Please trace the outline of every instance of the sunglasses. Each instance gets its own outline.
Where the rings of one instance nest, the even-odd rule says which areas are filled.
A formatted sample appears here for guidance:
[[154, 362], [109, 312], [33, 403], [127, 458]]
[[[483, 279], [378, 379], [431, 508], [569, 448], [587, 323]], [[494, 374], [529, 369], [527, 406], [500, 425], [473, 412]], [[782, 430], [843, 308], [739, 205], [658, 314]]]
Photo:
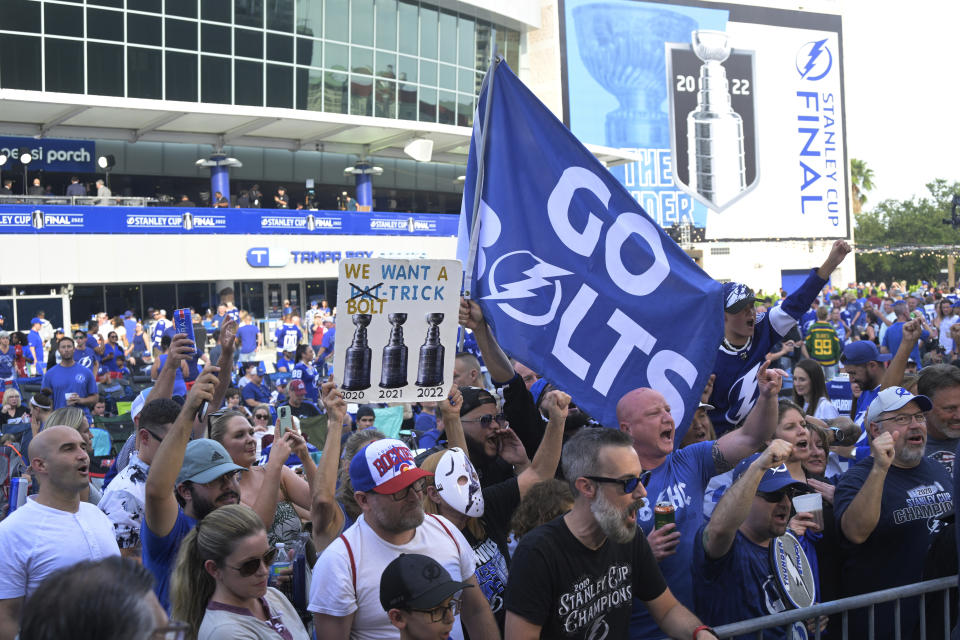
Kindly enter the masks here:
[[393, 500], [398, 502], [405, 500], [408, 496], [411, 490], [415, 491], [418, 496], [422, 495], [425, 489], [426, 479], [421, 478], [404, 489], [392, 494], [391, 493]]
[[267, 420], [271, 417], [270, 416], [266, 414], [255, 414], [254, 417], [256, 419], [260, 419]]
[[757, 495], [767, 502], [772, 503], [779, 503], [786, 496], [792, 501], [793, 498], [797, 496], [806, 494], [807, 492], [800, 489], [789, 488], [774, 492], [767, 492], [757, 491]]
[[482, 428], [489, 428], [495, 420], [499, 426], [503, 426], [506, 422], [504, 414], [500, 413], [495, 415], [489, 413], [478, 418], [463, 420], [460, 422], [479, 422]]
[[646, 488], [652, 472], [646, 471], [639, 476], [623, 479], [594, 476], [584, 476], [585, 478], [601, 483], [617, 484], [621, 486], [624, 494], [630, 494], [634, 492], [639, 484]]
[[246, 561], [239, 566], [225, 565], [237, 571], [241, 577], [248, 577], [253, 575], [259, 570], [262, 563], [265, 568], [269, 570], [277, 555], [278, 551], [276, 548], [272, 548], [260, 558], [253, 558]]

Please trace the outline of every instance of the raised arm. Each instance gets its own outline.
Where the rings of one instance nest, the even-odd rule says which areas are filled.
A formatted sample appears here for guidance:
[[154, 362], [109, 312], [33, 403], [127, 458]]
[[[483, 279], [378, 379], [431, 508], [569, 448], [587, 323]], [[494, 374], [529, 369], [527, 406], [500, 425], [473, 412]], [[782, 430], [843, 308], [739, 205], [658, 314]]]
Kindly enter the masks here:
[[913, 319], [903, 324], [901, 341], [897, 351], [885, 372], [880, 385], [881, 390], [891, 386], [898, 386], [902, 383], [906, 364], [911, 352], [923, 333], [919, 319]]
[[752, 462], [740, 478], [724, 493], [703, 533], [702, 543], [708, 557], [715, 559], [720, 558], [728, 553], [734, 541], [738, 529], [746, 519], [761, 479], [767, 469], [781, 465], [789, 456], [793, 446], [785, 441], [777, 439], [772, 441], [765, 451]]
[[764, 362], [758, 371], [757, 378], [760, 394], [757, 402], [745, 419], [741, 428], [732, 430], [721, 437], [714, 444], [714, 459], [717, 473], [723, 473], [736, 465], [739, 461], [757, 451], [772, 438], [777, 426], [778, 395], [782, 385], [782, 379], [778, 372], [769, 369], [769, 362]]
[[163, 367], [158, 373], [154, 374], [158, 366], [159, 358], [155, 358], [151, 370], [151, 377], [155, 378], [155, 383], [148, 396], [146, 402], [161, 398], [171, 399], [175, 380], [176, 371], [185, 360], [192, 356], [195, 347], [194, 343], [184, 334], [178, 334], [172, 337], [170, 346], [167, 351], [167, 358]]
[[227, 316], [221, 321], [218, 345], [222, 348], [217, 363], [219, 370], [218, 382], [211, 401], [208, 407], [208, 411], [215, 411], [222, 406], [226, 391], [230, 384], [234, 366], [233, 358], [235, 350], [237, 326], [236, 322], [231, 316]]
[[515, 375], [511, 362], [496, 340], [484, 318], [481, 308], [475, 301], [461, 298], [459, 314], [459, 323], [463, 326], [472, 330], [479, 346], [485, 364], [494, 382], [506, 383]]
[[817, 272], [818, 277], [824, 280], [828, 280], [831, 274], [852, 250], [851, 246], [845, 240], [837, 240], [833, 245], [827, 258]]
[[841, 514], [840, 523], [843, 534], [851, 543], [860, 544], [866, 541], [875, 528], [879, 520], [884, 482], [895, 453], [894, 445], [900, 434], [899, 432], [881, 434], [871, 440], [870, 445], [873, 461], [872, 467], [864, 483], [846, 510]]
[[217, 367], [207, 367], [198, 377], [187, 396], [183, 406], [176, 420], [159, 446], [150, 468], [145, 485], [145, 522], [153, 534], [159, 537], [166, 536], [172, 529], [177, 519], [178, 505], [175, 495], [176, 479], [180, 471], [192, 428], [195, 416], [203, 401], [210, 401], [216, 380]]
[[459, 447], [464, 453], [468, 451], [467, 443], [460, 418], [460, 409], [462, 406], [462, 395], [457, 385], [452, 383], [451, 389], [447, 396], [444, 400], [438, 402], [438, 407], [441, 413], [444, 426], [444, 432], [446, 436], [448, 448]]
[[560, 460], [565, 422], [571, 397], [567, 394], [556, 389], [548, 393], [541, 406], [549, 418], [544, 436], [535, 454], [531, 463], [517, 478], [521, 499], [525, 494], [536, 483], [548, 480], [554, 477]]
[[312, 533], [315, 546], [318, 552], [322, 552], [340, 533], [344, 522], [344, 515], [336, 500], [336, 485], [341, 453], [340, 445], [343, 429], [343, 421], [346, 414], [346, 403], [335, 383], [331, 381], [323, 384], [321, 388], [322, 402], [327, 414], [327, 432], [322, 454], [315, 479], [311, 484], [312, 501], [311, 508]]

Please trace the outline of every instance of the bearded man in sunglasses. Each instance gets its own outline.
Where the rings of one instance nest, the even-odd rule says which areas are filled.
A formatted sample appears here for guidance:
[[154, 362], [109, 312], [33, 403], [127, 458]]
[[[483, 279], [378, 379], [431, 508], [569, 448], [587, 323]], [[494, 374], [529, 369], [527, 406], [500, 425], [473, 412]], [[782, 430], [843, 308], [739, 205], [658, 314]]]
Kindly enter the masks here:
[[487, 487], [509, 479], [523, 471], [530, 462], [522, 442], [515, 432], [510, 428], [498, 407], [496, 398], [485, 389], [477, 387], [464, 387], [460, 389], [464, 400], [460, 409], [461, 421], [466, 438], [469, 457], [480, 477], [482, 487]]
[[[840, 479], [834, 497], [834, 513], [840, 527], [844, 563], [841, 572], [841, 596], [845, 597], [918, 582], [923, 578], [923, 560], [932, 541], [946, 525], [944, 521], [953, 511], [953, 480], [942, 464], [924, 455], [927, 438], [926, 412], [932, 410], [932, 402], [925, 396], [912, 394], [904, 388], [893, 386], [879, 392], [868, 408], [864, 422], [870, 441], [871, 455], [855, 464]], [[915, 598], [901, 602], [901, 635], [908, 638], [918, 621], [919, 608]], [[895, 627], [892, 607], [875, 607], [877, 638], [893, 638]], [[867, 610], [854, 610], [850, 616], [850, 637], [867, 637]], [[953, 536], [948, 530], [943, 534]]]

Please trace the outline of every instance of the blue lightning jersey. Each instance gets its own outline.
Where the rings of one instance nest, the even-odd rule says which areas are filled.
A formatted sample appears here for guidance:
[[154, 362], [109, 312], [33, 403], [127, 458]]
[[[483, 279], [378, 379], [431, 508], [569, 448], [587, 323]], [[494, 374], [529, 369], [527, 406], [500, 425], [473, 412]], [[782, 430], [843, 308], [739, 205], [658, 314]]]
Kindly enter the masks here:
[[718, 437], [740, 424], [754, 406], [759, 394], [757, 373], [766, 356], [808, 310], [811, 304], [827, 281], [818, 277], [815, 268], [801, 286], [783, 300], [782, 304], [773, 308], [768, 312], [757, 316], [753, 336], [744, 347], [735, 350], [725, 343], [721, 344], [713, 369], [716, 378], [709, 403], [716, 408], [709, 413]]

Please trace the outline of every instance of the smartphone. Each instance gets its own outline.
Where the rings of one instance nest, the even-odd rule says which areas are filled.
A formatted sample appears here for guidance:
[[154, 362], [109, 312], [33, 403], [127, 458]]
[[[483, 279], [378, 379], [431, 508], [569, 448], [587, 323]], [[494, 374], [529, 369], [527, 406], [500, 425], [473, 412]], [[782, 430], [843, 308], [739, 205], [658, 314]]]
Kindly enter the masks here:
[[279, 418], [276, 430], [276, 438], [282, 438], [285, 432], [293, 427], [293, 422], [290, 405], [282, 405], [278, 410], [278, 414]]

